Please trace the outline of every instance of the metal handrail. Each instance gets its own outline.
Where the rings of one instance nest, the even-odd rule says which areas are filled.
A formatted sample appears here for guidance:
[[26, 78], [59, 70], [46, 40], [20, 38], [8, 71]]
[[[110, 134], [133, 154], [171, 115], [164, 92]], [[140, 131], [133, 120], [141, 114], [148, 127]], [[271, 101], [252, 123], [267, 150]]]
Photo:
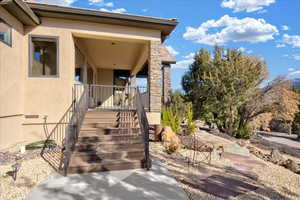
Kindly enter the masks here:
[[89, 99], [88, 93], [89, 95], [89, 91], [88, 85], [82, 85], [83, 89], [83, 91], [80, 98], [78, 102], [75, 101], [74, 112], [70, 121], [69, 126], [68, 132], [67, 132], [65, 140], [65, 150], [64, 167], [63, 172], [64, 170], [64, 175], [67, 175], [68, 171], [68, 169], [71, 157], [73, 151], [79, 135], [81, 126], [86, 112], [87, 112], [88, 109]]
[[139, 90], [137, 87], [136, 92], [136, 109], [140, 127], [144, 140], [145, 161], [145, 167], [149, 170], [151, 166], [151, 163], [149, 149], [149, 123], [147, 117], [146, 112], [143, 105], [141, 95]]
[[[72, 152], [78, 137], [83, 118], [88, 108], [88, 94], [86, 85], [82, 85], [83, 91], [78, 102], [77, 98], [73, 98], [71, 105], [69, 106], [67, 110], [52, 130], [50, 134], [46, 138], [44, 146], [41, 152], [41, 156], [53, 167], [58, 171], [62, 171], [66, 175]], [[55, 158], [55, 153], [59, 153], [59, 158]], [[47, 158], [47, 153], [54, 153], [48, 156]], [[73, 87], [73, 94], [75, 90]]]

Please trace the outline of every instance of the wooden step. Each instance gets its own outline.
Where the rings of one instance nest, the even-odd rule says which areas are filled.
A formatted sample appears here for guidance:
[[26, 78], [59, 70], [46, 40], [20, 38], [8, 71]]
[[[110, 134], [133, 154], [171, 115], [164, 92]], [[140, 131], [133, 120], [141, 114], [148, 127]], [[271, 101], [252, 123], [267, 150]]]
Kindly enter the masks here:
[[123, 135], [134, 134], [132, 135], [140, 134], [140, 128], [121, 128], [111, 127], [109, 128], [82, 128], [80, 132], [80, 136], [97, 135], [97, 136], [106, 135]]
[[83, 161], [79, 162], [76, 161], [76, 162], [71, 159], [70, 165], [69, 165], [68, 169], [68, 173], [83, 173], [100, 172], [118, 170], [125, 170], [132, 169], [143, 168], [144, 165], [142, 160], [121, 159], [114, 160], [105, 160], [99, 163], [87, 162]]
[[94, 152], [75, 152], [72, 154], [72, 158], [74, 162], [82, 162], [80, 161], [89, 162], [93, 162], [98, 163], [104, 160], [111, 159], [132, 159], [141, 160], [145, 157], [144, 150], [140, 149], [129, 149], [131, 150], [119, 151], [105, 151], [105, 150]]
[[137, 139], [143, 141], [143, 139], [142, 135], [134, 135], [130, 134], [118, 135], [102, 135], [100, 136], [96, 135], [92, 135], [92, 134], [90, 135], [80, 136], [77, 142], [80, 143], [89, 143], [98, 142], [115, 141], [131, 140], [135, 140]]
[[139, 148], [142, 149], [144, 148], [144, 143], [140, 142], [130, 141], [115, 141], [111, 142], [95, 143], [76, 143], [74, 151], [77, 152], [85, 152], [92, 151], [94, 152], [102, 150], [114, 151], [115, 150], [126, 150]]

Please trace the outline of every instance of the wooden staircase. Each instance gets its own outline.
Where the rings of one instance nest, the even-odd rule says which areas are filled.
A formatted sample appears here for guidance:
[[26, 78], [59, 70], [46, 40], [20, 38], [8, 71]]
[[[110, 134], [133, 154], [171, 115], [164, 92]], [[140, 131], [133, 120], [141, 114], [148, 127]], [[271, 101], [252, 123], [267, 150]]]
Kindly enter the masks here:
[[85, 115], [80, 131], [78, 139], [76, 143], [67, 169], [69, 173], [82, 173], [132, 169], [137, 168], [144, 168], [145, 164], [145, 152], [144, 147], [145, 144], [143, 136], [140, 129], [138, 119], [135, 111], [105, 112], [97, 110], [90, 110]]

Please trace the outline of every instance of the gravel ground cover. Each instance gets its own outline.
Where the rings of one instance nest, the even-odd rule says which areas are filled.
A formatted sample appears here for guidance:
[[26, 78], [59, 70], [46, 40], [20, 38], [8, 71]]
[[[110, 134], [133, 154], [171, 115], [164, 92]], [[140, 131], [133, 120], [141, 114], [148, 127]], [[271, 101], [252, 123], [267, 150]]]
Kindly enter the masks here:
[[[297, 148], [284, 144], [274, 142], [263, 138], [262, 136], [256, 135], [250, 139], [249, 143], [256, 147], [264, 150], [268, 150], [277, 149], [282, 153], [286, 154], [293, 157], [298, 158], [300, 159], [300, 147], [299, 148]], [[208, 132], [219, 137], [221, 137], [229, 140], [233, 140], [237, 142], [241, 140], [235, 139], [233, 138], [224, 133], [219, 132], [221, 131], [215, 130], [211, 130]], [[277, 133], [273, 133], [271, 134], [275, 134]], [[300, 145], [300, 143], [299, 142], [299, 147]]]
[[[251, 159], [258, 160], [266, 165], [259, 165], [251, 167], [251, 173], [256, 174], [258, 179], [254, 178], [247, 173], [241, 173], [241, 171], [237, 170], [238, 164], [229, 160], [221, 159], [218, 153], [212, 154], [212, 161], [210, 165], [206, 162], [201, 162], [195, 166], [190, 166], [185, 158], [192, 155], [192, 150], [183, 149], [171, 155], [166, 153], [163, 146], [159, 143], [151, 143], [150, 147], [151, 149], [151, 155], [153, 159], [157, 159], [163, 162], [172, 175], [177, 179], [179, 184], [187, 193], [191, 200], [213, 199], [211, 200], [225, 199], [220, 197], [222, 195], [208, 193], [203, 190], [203, 184], [200, 188], [199, 185], [205, 183], [203, 181], [207, 180], [211, 181], [211, 177], [220, 177], [224, 179], [232, 179], [255, 186], [257, 189], [247, 191], [237, 196], [231, 196], [226, 199], [243, 200], [259, 200], [263, 199], [270, 200], [300, 200], [300, 176], [282, 167], [259, 159], [252, 155], [251, 154]], [[224, 188], [229, 188], [233, 185], [228, 185], [225, 187], [226, 182], [223, 182]], [[213, 186], [208, 183], [208, 187], [213, 188]]]
[[17, 175], [16, 181], [15, 182], [10, 174], [12, 170], [11, 163], [13, 162], [8, 162], [5, 164], [0, 162], [0, 200], [23, 200], [31, 190], [35, 186], [47, 178], [54, 170], [50, 167], [48, 163], [39, 156], [34, 156], [33, 158], [29, 159], [21, 160], [21, 167]]

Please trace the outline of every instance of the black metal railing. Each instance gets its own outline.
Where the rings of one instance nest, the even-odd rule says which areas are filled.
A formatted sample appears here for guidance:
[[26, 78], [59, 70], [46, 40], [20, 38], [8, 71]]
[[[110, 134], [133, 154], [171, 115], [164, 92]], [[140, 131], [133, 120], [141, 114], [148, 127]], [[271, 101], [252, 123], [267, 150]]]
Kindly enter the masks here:
[[88, 93], [89, 95], [89, 89], [88, 85], [82, 85], [82, 92], [80, 97], [78, 101], [75, 100], [76, 104], [75, 102], [74, 112], [70, 121], [69, 126], [69, 130], [66, 135], [65, 141], [64, 162], [64, 167], [63, 169], [64, 175], [67, 175], [67, 172], [72, 153], [73, 151], [79, 135], [81, 126], [84, 119], [84, 117], [88, 109], [89, 103], [89, 98]]
[[107, 85], [89, 85], [89, 97], [90, 101], [89, 103], [91, 108], [94, 108], [108, 110], [134, 110], [135, 108], [135, 99], [136, 87], [125, 86]]
[[[76, 85], [73, 89], [73, 99], [72, 103], [59, 121], [55, 126], [47, 137], [43, 148], [41, 152], [41, 156], [54, 168], [58, 171], [67, 174], [67, 170], [73, 149], [77, 140], [82, 122], [85, 114], [88, 108], [88, 87], [85, 85]], [[81, 87], [81, 93], [76, 94], [75, 89], [79, 90]]]
[[67, 110], [55, 126], [47, 137], [44, 144], [43, 148], [41, 152], [41, 156], [54, 168], [58, 171], [60, 171], [63, 167], [63, 152], [65, 144], [64, 142], [65, 140], [66, 133], [68, 132], [69, 124], [70, 121], [74, 112], [74, 107], [75, 103], [74, 100], [70, 106], [69, 106]]
[[144, 143], [145, 159], [145, 167], [149, 170], [151, 166], [151, 163], [149, 151], [149, 125], [146, 113], [142, 99], [141, 93], [140, 92], [138, 88], [137, 87], [136, 94], [137, 92], [136, 99], [136, 110], [138, 118], [141, 131], [142, 134], [144, 139]]

